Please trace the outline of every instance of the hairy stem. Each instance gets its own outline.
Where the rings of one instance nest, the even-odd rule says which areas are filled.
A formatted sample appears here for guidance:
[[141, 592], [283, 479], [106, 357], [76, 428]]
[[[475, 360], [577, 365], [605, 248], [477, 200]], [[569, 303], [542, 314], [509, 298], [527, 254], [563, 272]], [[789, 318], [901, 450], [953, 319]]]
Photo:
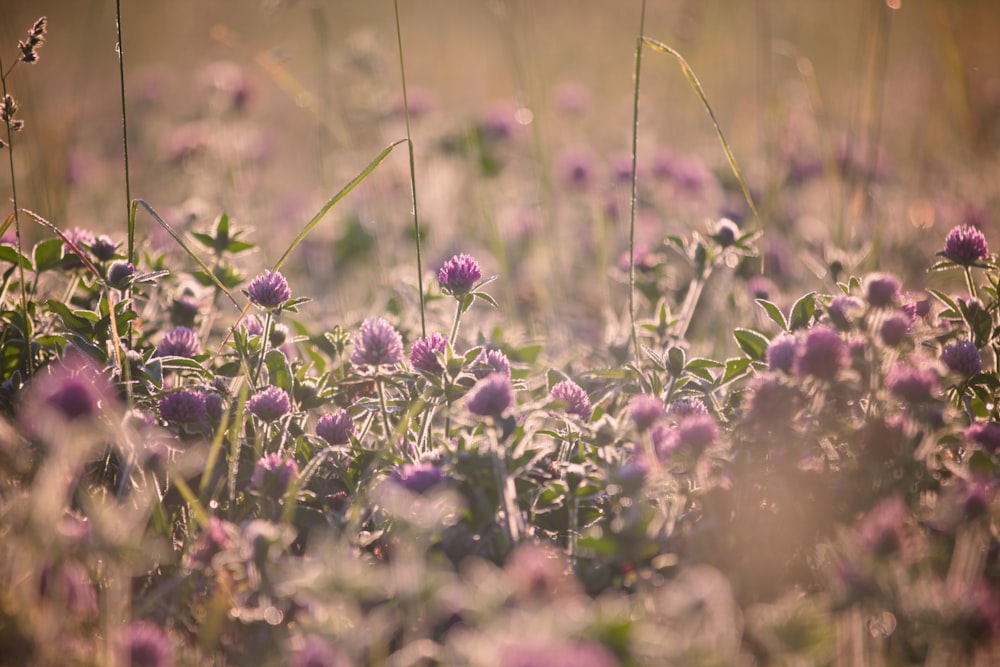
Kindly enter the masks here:
[[634, 74], [632, 151], [631, 195], [630, 202], [628, 299], [630, 328], [634, 359], [637, 367], [640, 363], [640, 357], [636, 319], [635, 298], [635, 229], [637, 202], [638, 197], [637, 188], [637, 155], [639, 112], [639, 98], [641, 63], [644, 40], [646, 7], [646, 1], [642, 0], [639, 33], [637, 38]]

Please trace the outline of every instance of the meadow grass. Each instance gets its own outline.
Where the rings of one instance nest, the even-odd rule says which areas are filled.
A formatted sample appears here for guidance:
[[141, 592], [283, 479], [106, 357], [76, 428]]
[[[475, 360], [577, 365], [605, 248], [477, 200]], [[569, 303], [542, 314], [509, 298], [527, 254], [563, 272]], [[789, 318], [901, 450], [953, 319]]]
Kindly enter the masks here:
[[[781, 202], [811, 203], [810, 185], [824, 191], [856, 181], [870, 199], [892, 179], [876, 169], [882, 110], [874, 111], [865, 160], [808, 162], [805, 152], [783, 155], [781, 184], [758, 213], [756, 176], [741, 170], [711, 96], [681, 51], [647, 33], [646, 1], [638, 9], [627, 155], [604, 177], [588, 153], [550, 156], [523, 67], [515, 106], [468, 122], [450, 113], [432, 134], [407, 79], [414, 53], [404, 49], [405, 15], [392, 3], [402, 107], [394, 115], [377, 87], [381, 50], [354, 44], [340, 65], [363, 73], [334, 110], [327, 90], [311, 93], [276, 53], [248, 56], [309, 112], [322, 151], [342, 113], [382, 149], [359, 142], [338, 161], [344, 184], [292, 229], [255, 228], [220, 208], [208, 219], [148, 203], [170, 199], [154, 191], [133, 199], [129, 144], [151, 120], [127, 89], [120, 2], [115, 5], [127, 218], [99, 233], [12, 203], [13, 244], [1, 245], [0, 450], [0, 665], [520, 665], [991, 664], [1000, 658], [999, 455], [1000, 274], [989, 220], [970, 208], [950, 231], [923, 243], [870, 235], [870, 253], [886, 247], [920, 258], [919, 280], [850, 263], [858, 244], [817, 240], [808, 220], [782, 215]], [[239, 70], [215, 66], [210, 125], [186, 127], [160, 168], [219, 152], [197, 170], [199, 187], [244, 208], [255, 203], [252, 156], [233, 156], [212, 141], [243, 122], [250, 94]], [[651, 107], [647, 48], [678, 63], [687, 94], [672, 105], [706, 111], [725, 162], [713, 173], [701, 158], [645, 144], [639, 96]], [[333, 75], [323, 7], [309, 7], [322, 81]], [[884, 87], [889, 11], [883, 8], [875, 32], [873, 89]], [[501, 2], [507, 38], [536, 10]], [[12, 194], [16, 191], [13, 105], [4, 112]], [[19, 234], [23, 215], [46, 231], [29, 249]], [[356, 295], [352, 308], [336, 308], [331, 278]], [[481, 210], [487, 229], [451, 219]], [[400, 170], [390, 157], [405, 142], [408, 160]], [[857, 209], [862, 222], [875, 220], [868, 199]], [[510, 225], [508, 208], [537, 217]], [[31, 42], [18, 44], [21, 61], [31, 63]], [[564, 121], [579, 112], [570, 94]], [[237, 41], [216, 25], [219, 42]]]

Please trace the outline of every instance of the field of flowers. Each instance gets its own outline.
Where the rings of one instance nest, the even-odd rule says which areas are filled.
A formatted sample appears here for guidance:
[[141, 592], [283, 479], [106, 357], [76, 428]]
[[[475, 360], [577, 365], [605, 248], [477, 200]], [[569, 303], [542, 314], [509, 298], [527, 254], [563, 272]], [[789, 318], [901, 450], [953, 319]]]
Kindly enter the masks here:
[[[246, 4], [247, 17], [107, 5], [96, 11], [118, 27], [87, 67], [100, 69], [101, 101], [74, 97], [67, 41], [96, 26], [58, 24], [73, 3], [15, 3], [1, 23], [32, 13], [0, 47], [2, 190], [0, 217], [0, 666], [53, 665], [162, 667], [196, 665], [571, 667], [818, 665], [1000, 665], [1000, 284], [997, 163], [1000, 74], [986, 67], [998, 30], [987, 3], [860, 3], [849, 8], [853, 77], [808, 53], [809, 37], [826, 46], [828, 7], [807, 23], [784, 2], [762, 0], [731, 11], [766, 46], [705, 44], [727, 15], [712, 2], [618, 2], [600, 47], [553, 27], [575, 12], [578, 27], [596, 30], [611, 9], [599, 3], [470, 2], [449, 19], [387, 0], [367, 30], [339, 26], [372, 18], [352, 3], [273, 1]], [[470, 65], [448, 43], [502, 45], [514, 85], [504, 88], [484, 55], [463, 96], [445, 83]], [[570, 77], [552, 84], [544, 74], [573, 53], [611, 79], [596, 89]], [[151, 29], [202, 38], [171, 60], [143, 38]], [[437, 38], [448, 60], [426, 53]]]

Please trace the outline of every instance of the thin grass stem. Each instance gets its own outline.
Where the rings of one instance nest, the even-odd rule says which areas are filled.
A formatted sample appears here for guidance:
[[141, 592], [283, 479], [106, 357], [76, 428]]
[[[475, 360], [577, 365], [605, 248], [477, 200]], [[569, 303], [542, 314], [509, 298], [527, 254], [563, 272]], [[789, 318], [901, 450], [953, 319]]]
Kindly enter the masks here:
[[126, 104], [124, 69], [124, 51], [122, 38], [121, 5], [121, 0], [116, 0], [116, 23], [117, 37], [116, 52], [118, 56], [119, 70], [120, 98], [122, 121], [125, 191], [125, 206], [128, 229], [127, 250], [129, 262], [135, 263], [135, 236], [134, 217], [132, 211], [128, 141], [127, 111]]
[[421, 234], [418, 214], [414, 146], [412, 138], [406, 80], [398, 0], [394, 0], [395, 19], [403, 100], [406, 135], [406, 139], [408, 150], [412, 205], [417, 268], [417, 276], [421, 323], [421, 336], [426, 337], [425, 307], [424, 296], [421, 245]]
[[631, 184], [629, 238], [628, 304], [630, 328], [634, 362], [638, 368], [641, 360], [636, 319], [635, 296], [635, 229], [638, 195], [637, 183], [639, 106], [639, 100], [641, 65], [643, 46], [643, 36], [645, 32], [646, 1], [643, 0], [641, 6], [639, 30], [637, 39], [634, 72], [632, 145]]
[[[22, 240], [16, 186], [16, 175], [13, 155], [14, 151], [11, 122], [9, 118], [5, 124], [8, 159], [9, 163], [15, 234], [16, 249], [19, 256], [23, 256]], [[26, 286], [23, 263], [18, 259], [18, 277], [20, 285], [19, 303], [23, 320], [24, 329], [23, 333], [25, 349], [26, 367], [29, 375], [34, 373], [34, 362], [31, 347], [30, 321], [27, 303]], [[4, 101], [8, 95], [6, 79], [18, 61], [11, 65], [11, 70], [4, 72], [2, 59], [0, 59], [0, 84]]]

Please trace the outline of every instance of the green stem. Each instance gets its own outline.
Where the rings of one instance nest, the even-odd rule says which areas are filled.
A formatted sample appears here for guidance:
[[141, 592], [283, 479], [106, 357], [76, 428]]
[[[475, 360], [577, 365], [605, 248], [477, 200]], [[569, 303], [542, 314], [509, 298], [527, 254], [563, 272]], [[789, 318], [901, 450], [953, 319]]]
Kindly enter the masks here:
[[458, 332], [462, 313], [463, 311], [461, 297], [457, 301], [455, 314], [449, 338], [449, 342], [453, 348], [454, 347]]
[[963, 266], [964, 275], [967, 287], [970, 297], [978, 299], [978, 291], [972, 275], [971, 267], [967, 266]]
[[642, 0], [639, 33], [637, 38], [634, 75], [632, 154], [631, 194], [629, 236], [629, 263], [628, 296], [629, 317], [634, 360], [636, 365], [640, 365], [640, 354], [636, 319], [635, 300], [635, 226], [638, 195], [637, 190], [637, 155], [639, 112], [639, 98], [641, 65], [646, 7], [646, 1]]
[[124, 71], [124, 51], [122, 39], [121, 16], [121, 0], [116, 0], [117, 51], [119, 64], [120, 99], [122, 115], [123, 145], [124, 163], [125, 191], [126, 217], [128, 224], [128, 261], [135, 263], [135, 239], [134, 216], [132, 211], [131, 196], [127, 120]]
[[260, 354], [253, 378], [252, 382], [253, 388], [257, 387], [259, 378], [264, 364], [272, 328], [273, 324], [272, 313], [267, 311], [261, 337], [261, 349]]
[[402, 42], [398, 0], [394, 0], [395, 19], [404, 110], [404, 115], [408, 150], [411, 188], [411, 198], [413, 211], [414, 233], [416, 253], [418, 289], [421, 321], [421, 336], [426, 338], [425, 310], [422, 267], [421, 238], [417, 202], [417, 194], [415, 169], [414, 145], [412, 140], [405, 71]]
[[377, 386], [383, 423], [384, 432], [388, 446], [392, 444], [390, 440], [392, 431], [388, 416], [387, 402], [385, 397], [384, 384], [381, 375], [380, 376], [376, 370], [376, 374], [375, 378]]
[[512, 480], [508, 473], [506, 462], [506, 453], [500, 446], [495, 427], [491, 426], [486, 429], [488, 433], [489, 446], [498, 498], [503, 516], [503, 525], [508, 542], [511, 547], [519, 541], [523, 533], [520, 517], [520, 513], [516, 505], [516, 500]]
[[[23, 255], [21, 230], [17, 197], [15, 170], [13, 154], [14, 148], [10, 123], [12, 119], [8, 118], [6, 124], [6, 136], [10, 175], [14, 220], [16, 249], [19, 256]], [[24, 328], [23, 333], [25, 350], [26, 366], [29, 375], [33, 374], [34, 368], [33, 356], [31, 349], [29, 316], [26, 293], [27, 286], [25, 280], [23, 263], [18, 259], [17, 266], [20, 285], [20, 305]], [[0, 85], [4, 100], [8, 93], [6, 79], [18, 61], [15, 61], [10, 70], [0, 75]], [[2, 58], [0, 60], [0, 72], [3, 72]]]

